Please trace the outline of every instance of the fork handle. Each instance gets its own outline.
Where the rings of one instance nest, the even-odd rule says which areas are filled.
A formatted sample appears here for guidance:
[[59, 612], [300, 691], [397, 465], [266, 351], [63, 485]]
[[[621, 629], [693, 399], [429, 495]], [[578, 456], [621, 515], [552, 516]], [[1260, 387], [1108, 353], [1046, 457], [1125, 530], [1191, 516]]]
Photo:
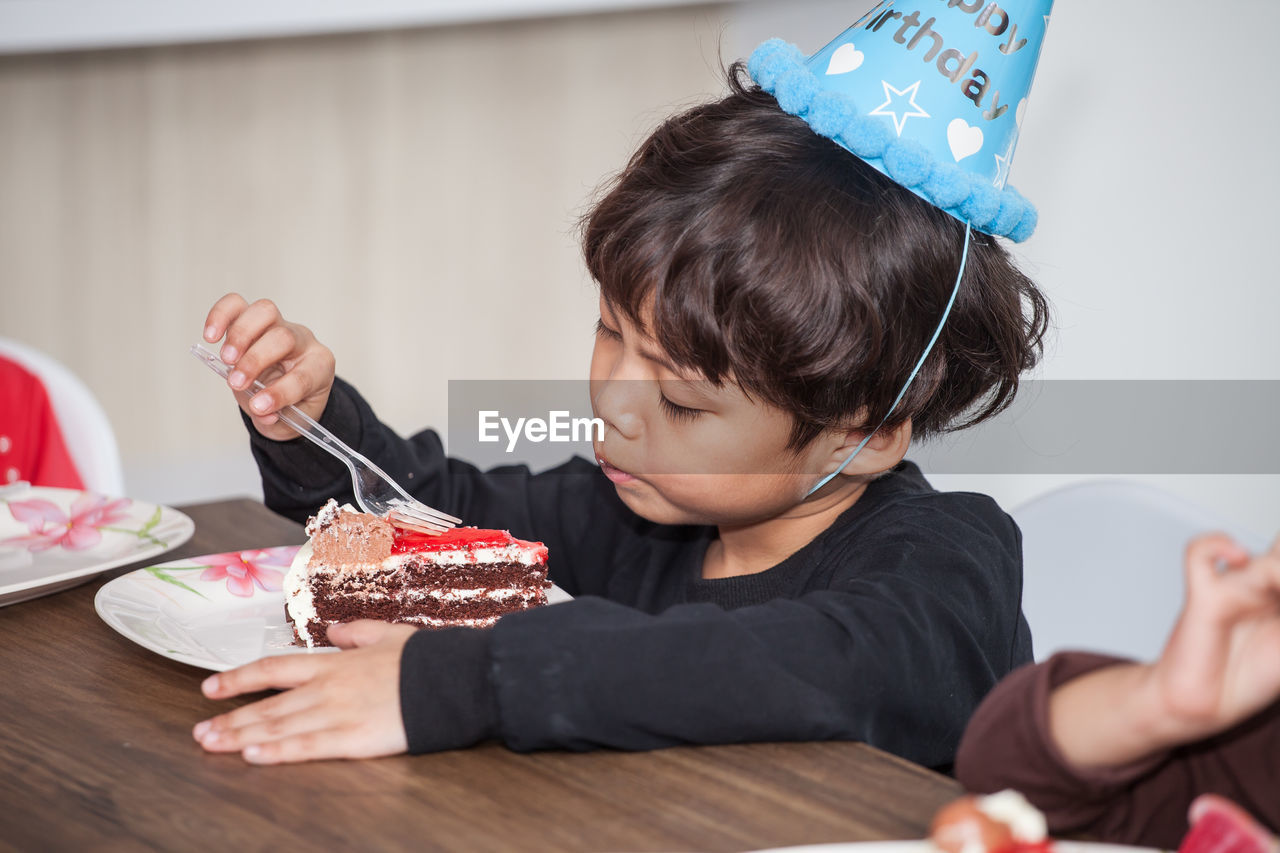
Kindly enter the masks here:
[[[344, 463], [352, 477], [356, 500], [364, 511], [369, 512], [360, 491], [361, 472], [366, 470], [381, 478], [406, 501], [415, 501], [408, 494], [374, 463], [347, 445], [343, 441], [295, 406], [290, 404], [277, 411], [278, 418], [297, 433], [323, 449]], [[190, 348], [191, 354], [225, 379], [232, 370], [216, 355], [197, 344]], [[235, 390], [236, 395], [247, 404], [255, 394], [265, 389], [265, 384], [255, 379], [248, 388]], [[456, 521], [451, 515], [444, 517]]]
[[[351, 468], [351, 459], [358, 454], [326, 428], [294, 405], [290, 404], [275, 412], [278, 418], [300, 435], [325, 450]], [[237, 392], [246, 402], [267, 386], [255, 379], [251, 390], [247, 388]]]
[[308, 439], [334, 456], [349, 465], [350, 459], [356, 452], [313, 419], [295, 406], [288, 405], [276, 413], [279, 419], [303, 437]]

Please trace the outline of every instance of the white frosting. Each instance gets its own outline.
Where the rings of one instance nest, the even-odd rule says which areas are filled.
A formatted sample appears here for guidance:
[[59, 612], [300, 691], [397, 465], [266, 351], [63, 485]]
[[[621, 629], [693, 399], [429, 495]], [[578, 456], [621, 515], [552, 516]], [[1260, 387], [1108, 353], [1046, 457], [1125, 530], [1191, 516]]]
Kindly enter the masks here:
[[532, 600], [538, 596], [539, 590], [524, 588], [499, 588], [497, 589], [433, 589], [420, 592], [415, 590], [407, 593], [405, 598], [426, 597], [451, 602], [464, 601], [479, 597], [500, 602], [518, 598], [527, 601]]
[[309, 537], [314, 537], [319, 530], [333, 523], [336, 519], [339, 511], [356, 512], [355, 508], [348, 504], [339, 507], [335, 499], [329, 499], [311, 519], [309, 519], [305, 527], [305, 531]]
[[465, 627], [480, 628], [490, 627], [498, 622], [498, 616], [461, 620], [447, 620], [429, 617], [417, 617], [412, 620], [427, 627], [456, 627], [461, 626]]
[[976, 807], [992, 819], [1008, 825], [1015, 840], [1026, 843], [1035, 843], [1045, 840], [1047, 833], [1047, 823], [1044, 815], [1026, 800], [1022, 794], [1013, 790], [1007, 790], [977, 798]]
[[306, 627], [308, 623], [317, 617], [312, 594], [309, 584], [307, 567], [313, 550], [312, 544], [308, 541], [300, 548], [284, 578], [282, 586], [285, 595], [286, 607], [300, 637], [308, 647], [313, 647], [314, 643]]
[[493, 548], [478, 547], [473, 550], [458, 549], [423, 552], [411, 552], [395, 555], [387, 559], [387, 566], [397, 566], [404, 562], [415, 559], [424, 560], [443, 565], [461, 565], [515, 563], [528, 567], [540, 563], [539, 549], [532, 549], [522, 545], [514, 544]]

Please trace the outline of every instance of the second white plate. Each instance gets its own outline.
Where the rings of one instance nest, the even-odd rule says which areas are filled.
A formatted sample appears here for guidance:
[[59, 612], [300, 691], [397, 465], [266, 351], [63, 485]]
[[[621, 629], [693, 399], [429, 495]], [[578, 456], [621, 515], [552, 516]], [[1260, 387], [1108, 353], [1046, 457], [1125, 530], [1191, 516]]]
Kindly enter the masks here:
[[0, 606], [13, 604], [85, 583], [108, 569], [155, 557], [186, 542], [194, 533], [194, 523], [187, 515], [168, 507], [126, 498], [113, 498], [77, 490], [45, 487], [9, 488], [0, 497]]

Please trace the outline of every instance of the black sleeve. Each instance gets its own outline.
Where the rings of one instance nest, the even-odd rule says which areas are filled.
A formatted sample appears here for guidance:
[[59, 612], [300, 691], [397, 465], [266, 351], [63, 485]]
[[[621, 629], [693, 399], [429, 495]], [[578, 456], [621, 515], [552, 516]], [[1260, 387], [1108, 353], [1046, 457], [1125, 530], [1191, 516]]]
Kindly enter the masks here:
[[[920, 544], [870, 557], [881, 567], [845, 578], [830, 589], [729, 611], [712, 604], [685, 604], [652, 615], [596, 596], [510, 615], [492, 629], [484, 668], [489, 687], [481, 704], [491, 716], [491, 732], [514, 749], [647, 749], [683, 744], [843, 739], [861, 740], [928, 766], [949, 766], [967, 718], [983, 696], [1008, 669], [1018, 615], [1017, 590], [1001, 592], [996, 575], [973, 563], [971, 552], [939, 545]], [[438, 698], [427, 692], [401, 698], [406, 721], [415, 716], [439, 722]], [[414, 637], [420, 657], [447, 658], [455, 641], [446, 635]], [[925, 576], [908, 565], [929, 565], [935, 573]], [[1004, 611], [986, 618], [986, 609]]]

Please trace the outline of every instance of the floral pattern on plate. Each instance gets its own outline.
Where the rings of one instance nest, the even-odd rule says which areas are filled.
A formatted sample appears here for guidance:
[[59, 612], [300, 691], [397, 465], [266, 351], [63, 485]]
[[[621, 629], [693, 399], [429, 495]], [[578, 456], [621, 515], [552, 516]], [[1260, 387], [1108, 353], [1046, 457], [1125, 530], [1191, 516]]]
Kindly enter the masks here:
[[112, 526], [130, 520], [128, 508], [132, 502], [129, 498], [112, 498], [88, 492], [77, 494], [68, 511], [46, 498], [7, 501], [8, 510], [14, 519], [28, 527], [28, 534], [0, 539], [0, 545], [37, 551], [58, 547], [71, 551], [82, 551], [98, 545], [102, 539], [102, 531], [113, 531], [135, 535], [140, 539], [162, 545], [166, 544], [149, 533], [161, 520], [161, 508], [157, 506], [151, 517], [143, 526], [136, 529]]
[[121, 635], [163, 656], [205, 669], [225, 670], [270, 654], [305, 653], [311, 650], [295, 645], [292, 629], [285, 617], [282, 583], [285, 572], [301, 546], [292, 545], [218, 553], [176, 560], [135, 570], [105, 583], [95, 596], [95, 608], [101, 618]]
[[252, 597], [256, 589], [266, 592], [281, 592], [284, 572], [290, 565], [300, 546], [278, 546], [264, 549], [227, 552], [196, 558], [200, 564], [184, 565], [177, 561], [143, 569], [160, 580], [172, 584], [202, 597], [209, 598], [204, 592], [175, 577], [172, 572], [202, 571], [194, 580], [206, 582], [225, 582], [226, 592], [241, 598]]
[[54, 592], [85, 582], [108, 569], [157, 556], [186, 542], [195, 530], [191, 518], [171, 508], [129, 498], [105, 496], [80, 490], [26, 486], [6, 489], [0, 496], [0, 607]]

